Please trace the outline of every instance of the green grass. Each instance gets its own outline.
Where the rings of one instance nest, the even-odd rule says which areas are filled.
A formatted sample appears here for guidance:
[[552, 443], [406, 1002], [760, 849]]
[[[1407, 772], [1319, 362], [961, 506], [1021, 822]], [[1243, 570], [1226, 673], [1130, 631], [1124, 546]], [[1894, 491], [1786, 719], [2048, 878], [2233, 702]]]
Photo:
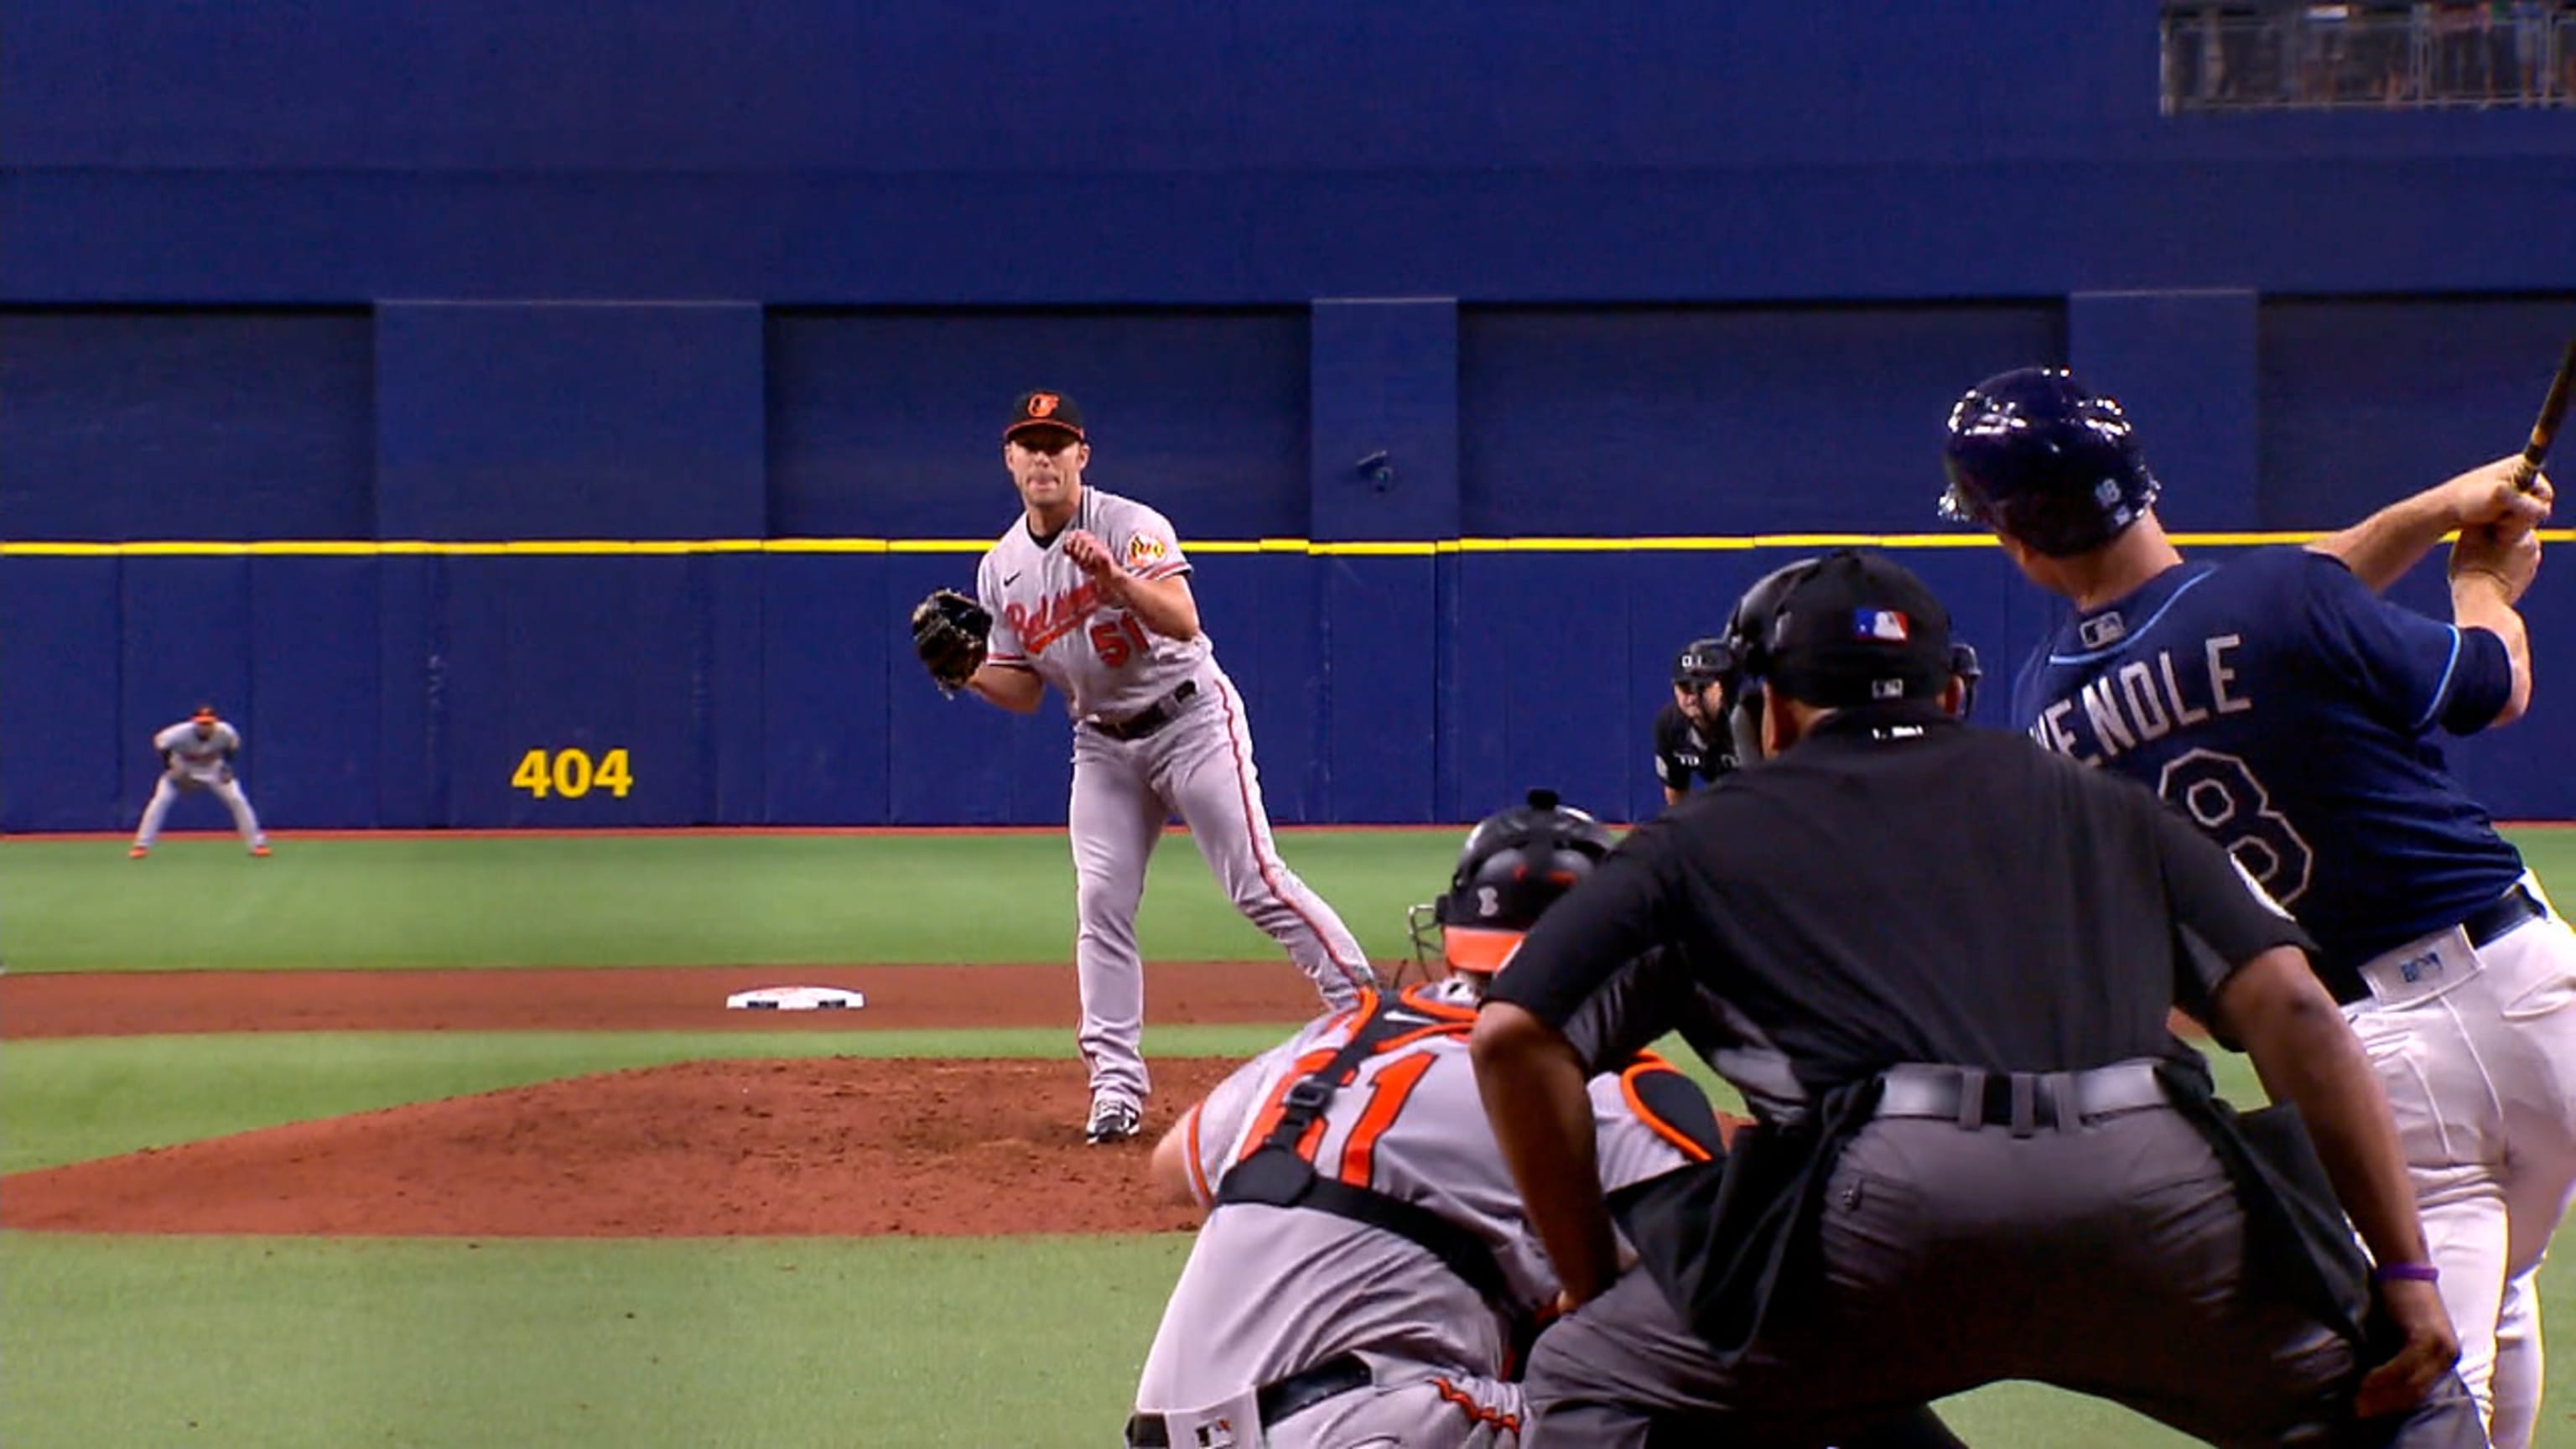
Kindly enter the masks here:
[[[990, 836], [580, 836], [278, 840], [274, 857], [253, 861], [230, 838], [173, 840], [136, 863], [117, 841], [16, 838], [0, 841], [0, 879], [7, 883], [0, 952], [11, 972], [138, 969], [975, 962], [1069, 962], [1074, 918], [1072, 866], [1061, 834]], [[1297, 832], [1281, 836], [1281, 855], [1339, 911], [1375, 959], [1402, 954], [1404, 909], [1442, 887], [1464, 832]], [[1169, 837], [1155, 854], [1139, 924], [1142, 951], [1151, 959], [1273, 959], [1278, 948], [1232, 908], [1187, 837]]]
[[589, 1242], [109, 1238], [0, 1234], [9, 1269], [0, 1282], [0, 1420], [12, 1449], [174, 1445], [282, 1449], [360, 1446], [986, 1446], [1114, 1443], [1169, 1286], [1189, 1245], [1182, 1235], [1082, 1239]]
[[[1189, 1246], [1186, 1235], [976, 1240], [527, 1241], [119, 1238], [1, 1233], [0, 1420], [12, 1449], [180, 1445], [225, 1449], [543, 1445], [553, 1449], [741, 1446], [1070, 1446], [1114, 1443], [1169, 1287]], [[1944, 1402], [1944, 1417], [1979, 1449], [2169, 1449], [2193, 1442], [2101, 1401], [2010, 1383]], [[2576, 1404], [2563, 1392], [2548, 1400], [2539, 1445], [2576, 1443]], [[2576, 1292], [2565, 1272], [2550, 1291]]]

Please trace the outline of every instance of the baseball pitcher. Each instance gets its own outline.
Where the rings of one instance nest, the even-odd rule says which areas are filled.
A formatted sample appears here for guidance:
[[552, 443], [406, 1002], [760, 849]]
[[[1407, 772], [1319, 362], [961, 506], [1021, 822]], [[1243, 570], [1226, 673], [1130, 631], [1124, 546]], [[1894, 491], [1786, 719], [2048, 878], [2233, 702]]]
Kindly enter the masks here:
[[967, 689], [1013, 712], [1033, 712], [1050, 684], [1064, 697], [1074, 721], [1069, 833], [1077, 880], [1076, 960], [1082, 1017], [1077, 1040], [1090, 1073], [1089, 1141], [1105, 1144], [1137, 1135], [1150, 1081], [1139, 1043], [1143, 1019], [1143, 973], [1134, 929], [1150, 855], [1174, 812], [1239, 910], [1280, 943], [1333, 1009], [1347, 1008], [1376, 980], [1362, 950], [1334, 911], [1280, 860], [1262, 801], [1243, 699], [1216, 661], [1187, 582], [1191, 567], [1169, 522], [1151, 508], [1083, 483], [1090, 452], [1079, 407], [1063, 394], [1039, 391], [1018, 399], [1005, 430], [1003, 456], [1024, 505], [1023, 517], [982, 557], [975, 599], [940, 590], [914, 610], [915, 648], [943, 689]]
[[180, 794], [205, 789], [226, 805], [251, 856], [266, 857], [271, 853], [252, 807], [238, 783], [232, 763], [242, 742], [236, 727], [220, 719], [211, 705], [201, 705], [188, 720], [173, 724], [153, 736], [153, 747], [162, 760], [163, 771], [143, 816], [129, 856], [134, 859], [146, 858], [156, 840], [170, 807]]

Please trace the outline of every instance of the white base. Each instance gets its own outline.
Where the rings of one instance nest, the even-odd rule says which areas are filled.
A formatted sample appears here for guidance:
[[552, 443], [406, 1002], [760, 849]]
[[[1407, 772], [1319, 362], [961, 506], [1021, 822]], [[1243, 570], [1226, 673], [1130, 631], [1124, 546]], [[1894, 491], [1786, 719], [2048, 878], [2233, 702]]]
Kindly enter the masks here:
[[725, 1003], [731, 1009], [780, 1010], [814, 1010], [861, 1009], [865, 1003], [861, 992], [842, 988], [815, 986], [789, 986], [764, 988], [730, 994]]

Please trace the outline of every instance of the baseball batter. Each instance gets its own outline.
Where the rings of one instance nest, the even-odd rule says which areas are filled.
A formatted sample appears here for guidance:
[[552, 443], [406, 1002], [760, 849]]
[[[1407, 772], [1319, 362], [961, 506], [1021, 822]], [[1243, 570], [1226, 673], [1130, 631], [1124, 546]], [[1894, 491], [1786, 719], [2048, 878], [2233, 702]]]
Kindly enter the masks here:
[[[1521, 1390], [1509, 1379], [1515, 1347], [1558, 1291], [1485, 1120], [1467, 1044], [1482, 979], [1503, 963], [1538, 910], [1567, 890], [1610, 846], [1606, 830], [1550, 798], [1490, 819], [1472, 835], [1440, 914], [1448, 979], [1390, 996], [1367, 991], [1354, 1009], [1318, 1020], [1237, 1071], [1171, 1128], [1154, 1154], [1157, 1185], [1212, 1210], [1170, 1300], [1144, 1370], [1126, 1440], [1130, 1445], [1505, 1446], [1520, 1442]], [[1699, 1089], [1662, 1060], [1644, 1054], [1590, 1083], [1604, 1189], [1616, 1189], [1712, 1156], [1717, 1123]]]
[[1136, 1135], [1151, 1082], [1138, 1045], [1143, 1021], [1143, 973], [1134, 929], [1148, 862], [1169, 817], [1176, 812], [1235, 906], [1282, 945], [1334, 1009], [1349, 1007], [1376, 979], [1360, 947], [1334, 911], [1280, 860], [1262, 801], [1244, 704], [1203, 634], [1188, 581], [1191, 566], [1170, 523], [1152, 508], [1084, 484], [1090, 452], [1079, 407], [1063, 394], [1034, 390], [1013, 405], [1002, 454], [1023, 503], [1023, 515], [980, 561], [976, 601], [990, 617], [985, 659], [964, 683], [983, 698], [1012, 712], [1034, 712], [1047, 685], [1061, 693], [1074, 720], [1069, 832], [1077, 879], [1076, 960], [1082, 1016], [1078, 1040], [1091, 1077], [1090, 1141], [1104, 1144]]
[[[2446, 769], [2433, 733], [2467, 734], [2521, 715], [2531, 687], [2529, 643], [2515, 604], [2536, 570], [2549, 483], [2518, 493], [2504, 461], [2460, 476], [2307, 548], [2260, 548], [2221, 565], [2185, 561], [2151, 508], [2159, 490], [2121, 409], [2060, 370], [2025, 369], [1979, 383], [1950, 419], [1948, 514], [1992, 527], [2025, 574], [2071, 599], [2077, 610], [2023, 668], [2013, 709], [2043, 745], [2155, 788], [2225, 847], [2320, 944], [2315, 966], [2377, 1066], [2405, 1147], [2441, 1295], [2460, 1339], [2459, 1371], [2503, 1449], [2531, 1443], [2543, 1375], [2536, 1271], [2576, 1183], [2576, 941], [2518, 855]], [[2452, 529], [2452, 623], [2427, 618], [2378, 597]]]
[[178, 722], [155, 734], [152, 742], [165, 767], [143, 816], [129, 856], [139, 860], [149, 855], [171, 806], [181, 793], [207, 789], [226, 805], [251, 856], [266, 857], [271, 853], [252, 807], [236, 779], [232, 764], [242, 742], [236, 727], [220, 719], [211, 706], [201, 705], [188, 720]]

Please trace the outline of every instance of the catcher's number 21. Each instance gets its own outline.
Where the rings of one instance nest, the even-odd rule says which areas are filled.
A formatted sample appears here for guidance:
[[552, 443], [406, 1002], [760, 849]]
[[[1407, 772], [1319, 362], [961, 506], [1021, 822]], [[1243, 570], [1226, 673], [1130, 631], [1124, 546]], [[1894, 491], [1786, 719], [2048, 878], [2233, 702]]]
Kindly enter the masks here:
[[569, 748], [550, 753], [542, 748], [528, 750], [512, 775], [511, 784], [542, 800], [551, 793], [569, 799], [581, 798], [597, 787], [621, 799], [627, 796], [633, 783], [627, 748], [608, 749], [595, 763], [581, 748]]

